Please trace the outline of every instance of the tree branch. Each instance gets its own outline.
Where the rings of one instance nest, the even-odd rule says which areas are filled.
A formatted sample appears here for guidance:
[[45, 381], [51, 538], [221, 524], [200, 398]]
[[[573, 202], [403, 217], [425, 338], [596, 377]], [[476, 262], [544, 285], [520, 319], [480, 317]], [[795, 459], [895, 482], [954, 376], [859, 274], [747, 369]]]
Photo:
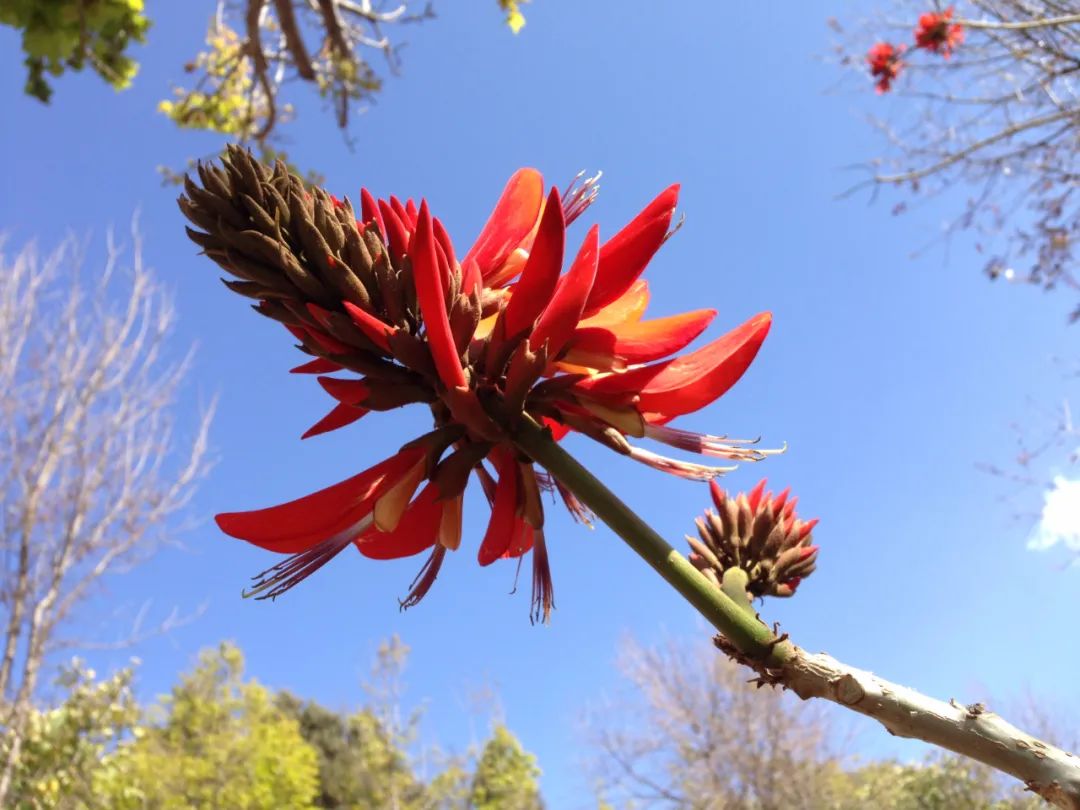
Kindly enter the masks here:
[[894, 184], [918, 180], [941, 171], [961, 161], [975, 153], [987, 147], [1025, 131], [1037, 128], [1069, 118], [1080, 117], [1080, 109], [1065, 109], [1052, 114], [1041, 116], [1008, 126], [993, 135], [975, 142], [964, 148], [949, 155], [935, 164], [913, 171], [891, 175], [879, 175], [874, 178], [877, 183]]
[[571, 491], [679, 592], [702, 616], [721, 632], [716, 644], [736, 660], [757, 671], [762, 682], [785, 685], [803, 698], [819, 697], [879, 720], [892, 734], [919, 739], [969, 757], [1021, 779], [1027, 787], [1060, 808], [1080, 810], [1080, 758], [1030, 737], [981, 707], [945, 703], [842, 664], [825, 655], [810, 655], [771, 631], [758, 617], [745, 611], [704, 576], [551, 438], [551, 434], [527, 417], [527, 421], [515, 437], [515, 444]]
[[278, 20], [289, 51], [292, 56], [298, 75], [303, 79], [311, 81], [315, 80], [315, 71], [297, 23], [292, 4], [292, 0], [274, 0], [274, 4], [277, 11]]
[[952, 23], [973, 29], [998, 30], [1011, 30], [1016, 31], [1043, 28], [1055, 28], [1080, 23], [1080, 14], [1071, 14], [1058, 17], [1019, 21], [995, 21], [956, 19]]
[[918, 739], [969, 757], [1015, 777], [1025, 783], [1026, 787], [1053, 805], [1070, 810], [1080, 810], [1080, 757], [1043, 742], [1012, 725], [980, 704], [965, 707], [952, 700], [947, 703], [844, 664], [825, 654], [812, 654], [798, 648], [776, 675], [777, 681], [804, 699], [821, 698], [877, 720], [891, 734], [905, 738]]

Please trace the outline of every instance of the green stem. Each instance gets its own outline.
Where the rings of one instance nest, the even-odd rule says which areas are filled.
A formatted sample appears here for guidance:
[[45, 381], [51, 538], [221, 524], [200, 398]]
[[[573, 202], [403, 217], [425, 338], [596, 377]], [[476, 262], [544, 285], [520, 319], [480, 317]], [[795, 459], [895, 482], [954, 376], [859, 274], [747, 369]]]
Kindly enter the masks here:
[[549, 431], [527, 417], [526, 425], [515, 436], [516, 445], [542, 466], [572, 492], [687, 600], [704, 618], [743, 653], [758, 660], [781, 663], [791, 655], [793, 648], [789, 643], [779, 643], [770, 629], [752, 614], [739, 607], [732, 599], [711, 583], [696, 568], [602, 483], [553, 440]]

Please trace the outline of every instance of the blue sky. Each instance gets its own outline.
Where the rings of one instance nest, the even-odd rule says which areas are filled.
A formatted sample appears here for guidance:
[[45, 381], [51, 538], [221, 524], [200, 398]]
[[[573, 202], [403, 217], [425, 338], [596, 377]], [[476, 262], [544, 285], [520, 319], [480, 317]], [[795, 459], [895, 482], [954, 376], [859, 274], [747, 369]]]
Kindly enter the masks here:
[[[819, 517], [820, 567], [794, 600], [765, 607], [799, 643], [944, 698], [1011, 697], [1025, 688], [1063, 707], [1080, 665], [1080, 647], [1061, 645], [1080, 610], [1080, 567], [1058, 570], [1064, 554], [1026, 551], [1031, 524], [1015, 522], [1001, 481], [976, 470], [977, 461], [1007, 462], [1014, 443], [1008, 423], [1031, 415], [1029, 401], [1058, 402], [1065, 387], [1051, 356], [1075, 353], [1076, 330], [1063, 322], [1072, 301], [984, 281], [981, 258], [964, 242], [911, 259], [952, 210], [944, 198], [891, 218], [892, 198], [834, 200], [855, 178], [840, 168], [875, 155], [881, 145], [860, 117], [903, 102], [875, 97], [868, 81], [834, 93], [838, 69], [817, 58], [829, 47], [824, 17], [852, 10], [851, 4], [704, 4], [665, 16], [633, 13], [624, 2], [562, 4], [539, 0], [517, 38], [503, 28], [493, 3], [439, 3], [438, 19], [408, 30], [403, 73], [355, 126], [351, 152], [318, 104], [303, 103], [289, 131], [293, 159], [323, 171], [330, 190], [355, 197], [361, 183], [381, 195], [425, 196], [461, 247], [470, 244], [511, 171], [531, 164], [562, 185], [580, 169], [604, 170], [601, 198], [585, 217], [609, 236], [665, 185], [681, 181], [685, 225], [648, 270], [657, 316], [707, 305], [720, 310], [710, 336], [768, 308], [775, 325], [756, 364], [733, 391], [683, 426], [789, 443], [789, 453], [727, 477], [728, 488], [748, 489], [762, 476], [799, 494], [802, 514]], [[431, 735], [460, 749], [474, 734], [465, 710], [476, 688], [494, 686], [507, 721], [539, 758], [552, 807], [586, 806], [578, 717], [612, 682], [617, 639], [628, 631], [647, 641], [666, 633], [707, 635], [691, 610], [605, 528], [589, 532], [554, 510], [548, 522], [558, 607], [550, 627], [529, 626], [527, 587], [510, 597], [515, 568], [509, 562], [480, 571], [469, 551], [451, 558], [426, 602], [404, 615], [396, 606], [423, 559], [378, 564], [350, 553], [274, 605], [239, 600], [241, 586], [271, 561], [265, 553], [218, 534], [213, 513], [273, 504], [333, 483], [386, 456], [423, 424], [418, 413], [392, 415], [301, 444], [298, 437], [328, 406], [316, 384], [284, 373], [298, 358], [287, 336], [227, 292], [184, 234], [173, 187], [162, 187], [154, 167], [215, 152], [217, 138], [178, 131], [154, 109], [200, 43], [211, 2], [152, 6], [155, 22], [134, 89], [118, 95], [90, 76], [64, 77], [49, 108], [23, 97], [16, 35], [0, 29], [1, 152], [6, 156], [0, 222], [17, 244], [34, 236], [48, 247], [69, 231], [99, 237], [140, 209], [147, 259], [175, 293], [180, 318], [174, 350], [198, 343], [197, 361], [183, 395], [181, 421], [191, 430], [201, 403], [221, 397], [212, 437], [217, 463], [189, 509], [197, 527], [183, 535], [186, 550], [171, 550], [111, 585], [100, 615], [150, 600], [157, 613], [209, 604], [202, 619], [138, 648], [142, 694], [163, 692], [199, 648], [229, 637], [240, 643], [257, 678], [337, 707], [353, 705], [378, 640], [396, 632], [411, 646], [410, 698], [428, 701]], [[678, 541], [707, 502], [707, 488], [657, 474], [580, 441], [567, 444], [663, 534]], [[466, 507], [466, 537], [479, 542], [486, 515], [477, 499]], [[871, 728], [859, 739], [873, 752], [905, 751]], [[93, 658], [106, 667], [124, 659], [116, 655]]]

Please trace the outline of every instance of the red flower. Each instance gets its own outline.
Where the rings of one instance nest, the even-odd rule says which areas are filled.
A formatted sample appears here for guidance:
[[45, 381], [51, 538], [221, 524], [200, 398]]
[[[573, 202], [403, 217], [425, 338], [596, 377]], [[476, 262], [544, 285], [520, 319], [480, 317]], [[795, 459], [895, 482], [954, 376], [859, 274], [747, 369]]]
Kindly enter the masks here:
[[898, 47], [886, 42], [879, 42], [870, 48], [867, 55], [867, 60], [872, 77], [877, 78], [876, 90], [879, 95], [890, 91], [892, 82], [897, 78], [904, 66], [901, 57], [906, 48], [902, 45]]
[[759, 460], [769, 453], [744, 442], [668, 428], [667, 421], [710, 404], [730, 388], [750, 365], [771, 325], [765, 312], [694, 352], [673, 358], [702, 332], [717, 313], [707, 310], [643, 321], [649, 288], [639, 277], [669, 234], [679, 186], [667, 188], [621, 231], [602, 244], [594, 225], [563, 274], [567, 225], [586, 209], [596, 195], [595, 178], [545, 193], [540, 173], [526, 168], [513, 175], [476, 241], [459, 262], [450, 237], [424, 201], [377, 200], [363, 189], [359, 221], [349, 202], [305, 187], [280, 165], [272, 171], [236, 148], [219, 168], [199, 166], [202, 187], [188, 179], [180, 208], [204, 232], [188, 230], [193, 240], [238, 280], [225, 282], [231, 289], [257, 300], [256, 311], [284, 324], [314, 359], [292, 370], [299, 373], [355, 372], [359, 377], [319, 376], [317, 381], [338, 404], [304, 436], [335, 430], [375, 412], [423, 402], [432, 412], [435, 430], [405, 445], [400, 452], [353, 478], [282, 506], [217, 516], [223, 532], [291, 557], [260, 575], [251, 593], [272, 599], [304, 579], [350, 544], [376, 559], [410, 556], [434, 548], [404, 605], [416, 604], [433, 582], [447, 553], [461, 543], [462, 502], [468, 480], [476, 475], [492, 508], [489, 525], [477, 551], [480, 565], [533, 552], [534, 618], [546, 618], [553, 604], [541, 492], [557, 490], [578, 518], [588, 514], [572, 495], [522, 454], [513, 435], [527, 419], [546, 424], [558, 438], [573, 429], [639, 462], [686, 478], [709, 480], [729, 469], [671, 459], [631, 444], [631, 438], [648, 438], [680, 449], [729, 460]]
[[943, 12], [928, 12], [921, 15], [914, 33], [917, 47], [939, 54], [948, 60], [955, 48], [963, 42], [965, 33], [962, 25], [951, 22], [954, 12], [954, 8], [950, 7]]

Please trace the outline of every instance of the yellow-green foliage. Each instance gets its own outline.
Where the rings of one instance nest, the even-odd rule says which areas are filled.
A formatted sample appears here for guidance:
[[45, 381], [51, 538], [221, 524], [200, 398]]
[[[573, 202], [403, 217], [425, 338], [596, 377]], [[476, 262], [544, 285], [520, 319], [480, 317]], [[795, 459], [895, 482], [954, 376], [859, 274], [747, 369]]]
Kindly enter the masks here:
[[986, 766], [955, 755], [940, 755], [932, 757], [921, 763], [905, 764], [890, 761], [869, 763], [851, 771], [833, 770], [836, 799], [829, 810], [854, 810], [865, 807], [879, 807], [894, 810], [1035, 810], [1046, 805], [1039, 798], [1017, 786], [1004, 791], [996, 773]]
[[[77, 807], [87, 810], [111, 806], [94, 792], [94, 783], [104, 777], [109, 767], [107, 753], [114, 749], [120, 739], [128, 735], [138, 719], [139, 711], [130, 687], [132, 672], [125, 670], [104, 681], [95, 682], [95, 673], [76, 660], [61, 672], [57, 685], [66, 691], [65, 699], [55, 708], [47, 710], [31, 710], [13, 783], [12, 806], [25, 810], [42, 810], [59, 807]], [[0, 737], [0, 752], [10, 744], [10, 736]]]
[[125, 53], [132, 42], [143, 43], [151, 21], [143, 13], [143, 0], [0, 0], [0, 23], [23, 31], [22, 43], [27, 71], [26, 92], [43, 101], [48, 102], [53, 92], [46, 75], [58, 77], [67, 69], [82, 70], [87, 64], [118, 91], [129, 86], [137, 72], [138, 64]]
[[253, 86], [254, 78], [251, 60], [243, 48], [243, 41], [236, 31], [224, 24], [212, 23], [207, 33], [206, 46], [185, 68], [186, 72], [201, 75], [192, 89], [180, 87], [174, 89], [174, 100], [162, 100], [157, 108], [182, 128], [204, 129], [234, 136], [240, 141], [252, 138], [269, 113], [268, 100], [263, 92]]
[[137, 729], [135, 740], [119, 748], [110, 759], [111, 766], [98, 782], [98, 791], [118, 810], [152, 807], [158, 810], [185, 810], [189, 808], [229, 808], [233, 810], [276, 810], [280, 808], [310, 808], [318, 791], [318, 769], [316, 752], [301, 736], [298, 722], [277, 706], [270, 691], [256, 682], [242, 680], [243, 658], [238, 648], [224, 643], [217, 650], [204, 652], [196, 669], [185, 676], [158, 708], [158, 722]]
[[537, 781], [540, 773], [535, 756], [525, 751], [516, 737], [504, 725], [498, 725], [494, 728], [492, 736], [486, 743], [477, 763], [471, 786], [469, 806], [475, 810], [499, 810], [512, 807], [518, 810], [540, 810], [543, 806]]
[[523, 3], [530, 0], [498, 0], [499, 5], [505, 14], [505, 22], [515, 35], [525, 26], [526, 20], [520, 8]]

